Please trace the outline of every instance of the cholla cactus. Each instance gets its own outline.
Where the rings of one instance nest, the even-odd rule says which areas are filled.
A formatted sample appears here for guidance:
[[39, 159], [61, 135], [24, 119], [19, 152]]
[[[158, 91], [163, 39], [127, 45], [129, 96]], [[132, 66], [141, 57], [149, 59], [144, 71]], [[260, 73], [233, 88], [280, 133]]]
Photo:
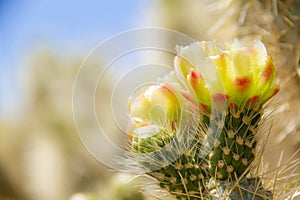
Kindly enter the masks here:
[[[278, 86], [273, 86], [275, 71], [275, 67], [271, 58], [267, 56], [266, 50], [261, 42], [257, 41], [252, 45], [248, 47], [242, 47], [239, 42], [235, 41], [233, 45], [222, 51], [218, 50], [214, 42], [195, 43], [188, 47], [182, 49], [175, 65], [179, 70], [198, 98], [196, 103], [203, 109], [199, 113], [206, 113], [202, 121], [202, 126], [208, 130], [207, 138], [205, 142], [206, 148], [212, 149], [209, 153], [210, 169], [210, 174], [216, 174], [219, 179], [234, 178], [235, 174], [239, 176], [243, 174], [246, 169], [253, 160], [255, 155], [255, 148], [257, 140], [255, 136], [262, 113], [262, 105], [279, 91]], [[203, 57], [208, 60], [208, 66], [198, 62], [193, 58], [197, 52], [204, 53]], [[186, 65], [184, 59], [189, 60], [197, 65], [190, 66]], [[203, 73], [211, 76], [211, 73], [216, 73], [209, 81]], [[216, 119], [217, 123], [210, 126], [211, 119]], [[216, 106], [217, 110], [212, 110], [211, 106], [212, 102]], [[205, 72], [207, 66], [212, 68], [209, 72]], [[182, 71], [190, 71], [187, 75]], [[199, 66], [197, 71], [194, 66]], [[192, 68], [187, 70], [187, 66]]]
[[273, 61], [260, 41], [255, 41], [249, 46], [244, 46], [236, 39], [232, 45], [225, 44], [223, 48], [219, 46], [214, 42], [197, 42], [185, 47], [178, 47], [178, 54], [175, 58], [175, 70], [164, 78], [162, 82], [152, 86], [130, 100], [129, 105], [129, 111], [131, 123], [128, 133], [131, 141], [131, 158], [135, 161], [135, 170], [150, 175], [159, 181], [160, 188], [167, 189], [176, 199], [274, 199], [274, 191], [264, 186], [262, 177], [257, 173], [251, 173], [256, 167], [255, 163], [260, 159], [261, 152], [266, 139], [267, 132], [261, 129], [264, 112], [264, 104], [279, 91], [279, 87], [273, 84], [276, 71]]

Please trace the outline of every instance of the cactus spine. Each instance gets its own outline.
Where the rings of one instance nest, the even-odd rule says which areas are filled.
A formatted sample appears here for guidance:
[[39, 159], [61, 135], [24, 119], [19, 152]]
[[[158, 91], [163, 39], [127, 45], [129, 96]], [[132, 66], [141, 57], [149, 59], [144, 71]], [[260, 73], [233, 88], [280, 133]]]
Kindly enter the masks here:
[[[158, 180], [160, 186], [168, 191], [177, 199], [258, 199], [273, 199], [272, 192], [265, 189], [259, 176], [252, 176], [248, 173], [252, 164], [256, 157], [256, 147], [260, 141], [257, 134], [263, 113], [263, 105], [279, 91], [279, 87], [273, 85], [275, 74], [275, 67], [264, 46], [260, 41], [255, 41], [251, 46], [244, 46], [236, 40], [233, 44], [224, 49], [219, 48], [215, 42], [198, 42], [182, 48], [175, 60], [175, 73], [177, 77], [164, 82], [156, 86], [152, 86], [131, 100], [129, 104], [129, 110], [132, 123], [129, 133], [133, 157], [137, 161], [137, 165], [147, 174]], [[174, 84], [177, 80], [181, 84]]]

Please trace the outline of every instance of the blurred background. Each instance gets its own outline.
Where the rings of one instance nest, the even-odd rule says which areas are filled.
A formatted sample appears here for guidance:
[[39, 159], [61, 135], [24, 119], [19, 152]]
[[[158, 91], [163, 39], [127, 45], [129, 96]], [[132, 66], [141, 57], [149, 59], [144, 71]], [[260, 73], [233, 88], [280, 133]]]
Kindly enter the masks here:
[[[285, 121], [274, 126], [270, 144], [266, 152], [270, 162], [276, 163], [280, 156], [280, 151], [285, 150], [285, 159], [289, 158], [300, 146], [299, 126], [300, 122], [299, 95], [299, 22], [295, 16], [299, 16], [299, 3], [295, 1], [276, 1], [248, 1], [227, 0], [221, 1], [209, 0], [205, 1], [161, 0], [134, 0], [130, 1], [112, 0], [97, 1], [93, 0], [66, 1], [30, 0], [26, 1], [0, 0], [0, 200], [41, 200], [66, 199], [75, 200], [110, 199], [114, 200], [145, 199], [139, 192], [148, 192], [131, 175], [115, 172], [90, 155], [81, 142], [74, 123], [72, 109], [72, 96], [74, 80], [83, 61], [92, 49], [105, 40], [121, 32], [140, 27], [158, 27], [176, 30], [196, 40], [204, 40], [213, 39], [229, 41], [236, 37], [248, 41], [257, 38], [265, 42], [278, 67], [279, 79], [282, 91], [274, 105], [278, 114], [277, 122], [283, 116]], [[136, 55], [111, 69], [95, 96], [97, 102], [98, 118], [105, 118], [106, 113], [111, 112], [110, 101], [102, 100], [111, 97], [116, 80], [120, 78], [126, 63], [138, 59], [154, 59], [162, 55], [151, 54], [150, 58], [145, 58], [145, 55]], [[123, 129], [117, 126], [113, 117], [104, 122], [111, 133], [113, 139], [124, 138]], [[105, 55], [101, 55], [85, 64], [104, 69]], [[154, 76], [149, 79], [155, 78], [159, 67], [154, 66], [152, 71], [140, 72], [140, 78]], [[166, 65], [172, 65], [172, 56], [164, 56]], [[82, 124], [88, 126], [89, 117], [80, 119]], [[81, 87], [88, 87], [90, 74], [85, 75], [86, 84]], [[130, 91], [124, 92], [123, 100], [128, 98]], [[128, 102], [120, 102], [122, 111]], [[123, 118], [120, 123], [126, 123], [126, 112]]]

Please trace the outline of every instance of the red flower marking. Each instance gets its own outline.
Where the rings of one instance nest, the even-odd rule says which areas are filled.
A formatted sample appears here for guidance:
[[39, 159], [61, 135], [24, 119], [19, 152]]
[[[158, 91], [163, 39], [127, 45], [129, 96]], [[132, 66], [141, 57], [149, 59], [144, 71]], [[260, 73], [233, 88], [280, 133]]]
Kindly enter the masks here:
[[191, 103], [190, 106], [191, 109], [199, 111], [199, 109], [197, 105], [192, 99], [188, 93], [185, 93], [183, 92], [181, 93], [183, 97], [189, 101]]
[[268, 99], [269, 99], [273, 97], [280, 91], [280, 87], [278, 86], [276, 87], [275, 87], [272, 94]]
[[256, 95], [248, 99], [249, 104], [250, 103], [254, 103], [259, 99], [259, 95]]
[[249, 106], [254, 106], [258, 99], [259, 99], [259, 95], [254, 95], [256, 96], [251, 97], [247, 100], [247, 104], [251, 105]]
[[272, 75], [274, 71], [274, 66], [272, 62], [273, 61], [268, 60], [267, 63], [267, 65], [262, 74], [262, 77], [265, 82], [269, 81], [269, 80]]
[[241, 78], [237, 78], [234, 80], [234, 84], [239, 88], [240, 92], [244, 92], [248, 87], [250, 85], [251, 81], [248, 77], [243, 77]]
[[198, 73], [198, 72], [193, 69], [192, 68], [190, 73], [191, 75], [192, 80], [193, 79], [198, 79], [203, 77]]
[[191, 102], [193, 102], [193, 101], [188, 93], [185, 93], [183, 92], [181, 93], [184, 98]]
[[208, 114], [209, 113], [209, 109], [208, 105], [205, 104], [201, 102], [199, 104], [202, 109], [204, 112], [204, 113]]
[[276, 95], [280, 90], [279, 86], [275, 88], [273, 92], [272, 97]]
[[217, 104], [221, 104], [225, 102], [230, 96], [226, 94], [217, 93], [215, 94], [214, 94], [212, 98], [213, 98], [214, 102], [219, 103]]
[[273, 97], [280, 91], [280, 87], [279, 86], [275, 86], [275, 87], [271, 96], [270, 96], [265, 100], [267, 101]]
[[191, 69], [190, 74], [189, 72], [190, 83], [193, 88], [196, 89], [197, 85], [199, 81], [199, 79], [200, 79], [204, 78], [196, 71], [197, 70]]

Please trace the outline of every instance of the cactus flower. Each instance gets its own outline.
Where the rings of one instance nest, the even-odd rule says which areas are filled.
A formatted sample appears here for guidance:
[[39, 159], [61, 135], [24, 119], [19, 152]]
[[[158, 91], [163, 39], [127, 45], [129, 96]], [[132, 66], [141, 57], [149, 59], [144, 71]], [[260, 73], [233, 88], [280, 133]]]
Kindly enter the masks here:
[[175, 122], [179, 118], [180, 114], [180, 104], [178, 99], [174, 91], [167, 85], [162, 84], [160, 85], [155, 85], [151, 86], [145, 91], [129, 101], [129, 114], [131, 119], [135, 125], [140, 125], [151, 124], [162, 125], [162, 122]]
[[[138, 167], [143, 169], [149, 175], [157, 179], [160, 186], [168, 191], [178, 199], [214, 199], [227, 196], [236, 199], [253, 199], [272, 198], [272, 193], [264, 188], [261, 184], [260, 177], [251, 177], [249, 170], [256, 157], [257, 148], [260, 141], [258, 134], [260, 123], [263, 116], [263, 105], [279, 91], [279, 86], [273, 84], [276, 73], [274, 64], [261, 41], [254, 41], [250, 46], [244, 46], [236, 39], [233, 44], [220, 48], [214, 41], [204, 42], [197, 42], [181, 48], [174, 60], [175, 70], [165, 78], [163, 84], [153, 85], [129, 101], [129, 116], [131, 121], [128, 132], [131, 142], [131, 146], [137, 158]], [[240, 188], [231, 188], [238, 184]], [[221, 189], [216, 193], [214, 189]], [[251, 192], [255, 187], [255, 193]]]
[[204, 42], [196, 42], [179, 50], [179, 54], [175, 59], [175, 69], [181, 78], [189, 85], [196, 97], [199, 104], [202, 108], [211, 108], [211, 101], [218, 103], [226, 100], [228, 104], [232, 104], [238, 106], [242, 106], [247, 105], [260, 107], [279, 91], [279, 86], [273, 85], [274, 79], [276, 72], [274, 64], [271, 58], [268, 54], [262, 42], [256, 40], [251, 46], [242, 46], [237, 39], [233, 44], [223, 49], [219, 48], [214, 41]]
[[[164, 142], [163, 143], [164, 138], [168, 137], [168, 132], [170, 136], [173, 134], [174, 127], [176, 123], [180, 116], [180, 104], [175, 93], [170, 86], [163, 84], [158, 85], [153, 85], [137, 96], [129, 101], [129, 113], [131, 122], [128, 128], [128, 135], [132, 142], [132, 147], [140, 152], [151, 152], [158, 148], [163, 146]], [[154, 137], [156, 137], [155, 142], [153, 140]]]

